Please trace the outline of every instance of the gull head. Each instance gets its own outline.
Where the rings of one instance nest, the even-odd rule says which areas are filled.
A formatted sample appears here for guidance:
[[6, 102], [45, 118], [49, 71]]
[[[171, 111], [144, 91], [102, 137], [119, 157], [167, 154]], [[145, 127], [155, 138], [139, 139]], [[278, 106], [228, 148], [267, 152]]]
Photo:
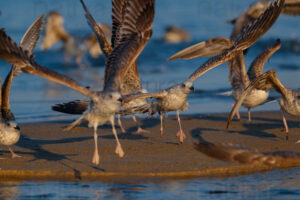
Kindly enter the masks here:
[[18, 142], [20, 137], [20, 129], [16, 122], [14, 121], [2, 121], [1, 124], [1, 131], [4, 136], [1, 141], [4, 145], [8, 145], [9, 146], [14, 144]]
[[186, 81], [171, 88], [171, 92], [174, 93], [172, 92], [179, 94], [184, 94], [186, 95], [193, 91], [194, 91], [193, 83], [190, 81]]

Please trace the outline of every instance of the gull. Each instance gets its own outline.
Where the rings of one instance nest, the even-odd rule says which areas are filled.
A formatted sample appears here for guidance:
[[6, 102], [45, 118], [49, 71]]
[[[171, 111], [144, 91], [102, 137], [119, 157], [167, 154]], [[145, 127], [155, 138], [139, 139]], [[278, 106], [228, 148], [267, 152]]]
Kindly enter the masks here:
[[231, 162], [237, 162], [247, 164], [255, 164], [262, 165], [260, 164], [269, 165], [278, 165], [295, 164], [299, 165], [300, 161], [300, 152], [288, 151], [262, 152], [252, 150], [235, 145], [215, 144], [207, 142], [199, 142], [201, 143], [195, 144], [195, 148], [199, 151], [210, 157], [224, 161]]
[[240, 55], [243, 51], [256, 42], [256, 40], [260, 37], [271, 27], [278, 17], [280, 13], [282, 7], [284, 3], [284, 0], [274, 0], [266, 10], [259, 18], [248, 24], [234, 42], [231, 47], [226, 50], [222, 53], [216, 56], [211, 58], [197, 69], [187, 80], [183, 82], [168, 89], [153, 93], [147, 94], [129, 95], [128, 97], [124, 97], [122, 103], [126, 103], [132, 100], [139, 98], [154, 98], [156, 99], [149, 103], [151, 108], [150, 109], [149, 114], [152, 114], [156, 112], [160, 113], [161, 125], [161, 134], [163, 134], [163, 113], [171, 111], [176, 111], [179, 125], [179, 130], [177, 135], [181, 144], [186, 137], [182, 129], [181, 123], [180, 121], [179, 110], [185, 110], [188, 105], [187, 100], [188, 94], [192, 91], [193, 87], [193, 82], [199, 77], [208, 71], [221, 64], [234, 58], [238, 55]]
[[[245, 26], [250, 22], [256, 19], [265, 11], [268, 6], [272, 1], [273, 0], [260, 0], [250, 5], [249, 8], [237, 17], [228, 21], [229, 23], [234, 24], [234, 28], [231, 34], [231, 39], [235, 39], [243, 28]], [[300, 0], [286, 0], [284, 5], [282, 9], [282, 13], [288, 15], [300, 15]]]
[[[102, 54], [99, 48], [95, 34], [91, 34], [91, 35], [85, 38], [78, 38], [71, 35], [64, 29], [63, 25], [64, 19], [57, 11], [52, 11], [48, 13], [46, 21], [45, 34], [41, 46], [41, 50], [46, 50], [50, 48], [59, 41], [63, 42], [64, 46], [65, 60], [70, 63], [71, 56], [76, 56], [76, 63], [80, 65], [82, 58], [83, 54], [87, 51], [89, 51], [90, 55], [95, 58]], [[106, 37], [111, 37], [111, 29], [108, 25], [104, 24], [99, 24], [105, 32]]]
[[[20, 129], [10, 108], [9, 96], [12, 80], [21, 73], [20, 69], [16, 66], [12, 65], [11, 69], [4, 82], [4, 83], [1, 89], [1, 77], [0, 80], [0, 104], [1, 108], [0, 115], [0, 144], [8, 146], [10, 152], [13, 158], [21, 157], [15, 153], [10, 146], [14, 145], [19, 141], [20, 135]], [[43, 18], [44, 15], [41, 16], [35, 20], [25, 33], [20, 42], [20, 46], [25, 50], [32, 52], [37, 43], [40, 36], [39, 32], [42, 30]]]
[[181, 28], [177, 26], [172, 25], [167, 27], [164, 34], [164, 38], [163, 38], [165, 42], [175, 44], [175, 43], [188, 42], [192, 39], [191, 38], [188, 32], [182, 28]]
[[[263, 68], [265, 63], [270, 57], [273, 54], [279, 49], [281, 45], [280, 40], [277, 40], [273, 45], [267, 48], [262, 52], [255, 58], [247, 72], [243, 52], [242, 52], [236, 57], [230, 61], [228, 61], [229, 73], [229, 78], [233, 91], [231, 94], [236, 101], [238, 100], [241, 94], [248, 85], [256, 78], [263, 73]], [[223, 52], [231, 47], [235, 42], [226, 38], [221, 37], [217, 37], [212, 39], [193, 45], [175, 54], [169, 58], [169, 60], [178, 59], [191, 59], [195, 58], [213, 56]], [[264, 103], [267, 99], [269, 95], [268, 91], [262, 90], [253, 90], [245, 99], [242, 105], [248, 109], [248, 122], [251, 122], [251, 116], [250, 109], [258, 106]], [[237, 112], [236, 114], [239, 120], [239, 113]]]
[[[136, 60], [138, 56], [143, 50], [151, 36], [152, 32], [152, 26], [154, 15], [154, 0], [127, 0], [122, 2], [124, 3], [121, 24], [118, 30], [113, 31], [112, 37], [116, 37], [113, 49], [106, 63], [106, 70], [105, 75], [106, 79], [103, 91], [97, 92], [82, 86], [68, 77], [40, 65], [36, 63], [32, 55], [25, 51], [15, 43], [5, 34], [4, 29], [0, 30], [0, 57], [6, 61], [14, 64], [21, 68], [23, 72], [43, 77], [69, 87], [90, 98], [89, 108], [83, 113], [81, 117], [71, 124], [66, 129], [68, 130], [79, 124], [84, 120], [88, 121], [88, 126], [94, 128], [94, 136], [95, 148], [92, 160], [94, 164], [98, 165], [100, 160], [98, 149], [98, 140], [97, 127], [109, 121], [112, 126], [112, 131], [115, 137], [117, 144], [115, 152], [120, 158], [125, 155], [120, 143], [115, 129], [114, 120], [115, 113], [120, 109], [121, 99], [120, 89], [122, 84], [124, 75]], [[119, 0], [112, 0], [114, 17], [117, 8]]]
[[[113, 37], [111, 44], [105, 34], [101, 27], [96, 23], [92, 15], [83, 1], [81, 0], [82, 5], [85, 11], [85, 16], [89, 25], [96, 35], [98, 39], [101, 49], [105, 56], [106, 61], [113, 50], [117, 37]], [[147, 93], [146, 89], [142, 89], [142, 87], [137, 67], [137, 61], [135, 61], [133, 65], [129, 67], [129, 68], [123, 79], [120, 90], [122, 96], [135, 93]], [[149, 131], [142, 129], [139, 123], [133, 114], [139, 112], [144, 113], [148, 110], [146, 108], [142, 111], [136, 111], [135, 107], [136, 108], [140, 106], [147, 105], [147, 101], [144, 99], [137, 99], [126, 104], [122, 106], [118, 112], [118, 123], [123, 133], [126, 132], [121, 122], [120, 115], [131, 115], [136, 124], [138, 128], [136, 133], [145, 133]], [[77, 100], [66, 103], [60, 104], [51, 107], [56, 111], [71, 114], [82, 114], [88, 107], [89, 102], [85, 100]], [[125, 2], [124, 0], [120, 1], [113, 1], [114, 5], [113, 22], [113, 31], [115, 32], [120, 29], [122, 16], [122, 10], [124, 10]], [[104, 78], [107, 80], [107, 77]]]
[[288, 134], [288, 126], [286, 121], [285, 114], [286, 113], [293, 116], [299, 117], [300, 115], [300, 91], [294, 90], [284, 87], [284, 86], [280, 81], [277, 76], [275, 70], [270, 70], [261, 75], [246, 88], [234, 106], [229, 116], [227, 124], [227, 128], [230, 126], [232, 118], [234, 114], [247, 94], [251, 93], [252, 91], [256, 89], [260, 89], [267, 90], [274, 89], [282, 95], [282, 98], [279, 99], [279, 104], [281, 108], [282, 118], [285, 129], [286, 134]]

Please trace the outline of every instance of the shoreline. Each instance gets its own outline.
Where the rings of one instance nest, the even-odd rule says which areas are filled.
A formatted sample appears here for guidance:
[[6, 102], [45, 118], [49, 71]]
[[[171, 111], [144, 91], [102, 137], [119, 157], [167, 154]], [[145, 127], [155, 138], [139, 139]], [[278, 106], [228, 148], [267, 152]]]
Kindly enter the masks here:
[[135, 126], [132, 120], [123, 120], [125, 129], [131, 133], [126, 135], [120, 133], [120, 129], [116, 126], [122, 146], [125, 152], [125, 156], [121, 158], [114, 154], [115, 141], [109, 125], [102, 126], [98, 131], [99, 141], [100, 165], [96, 166], [90, 163], [94, 149], [93, 138], [93, 131], [84, 124], [66, 132], [61, 129], [69, 123], [64, 122], [52, 122], [20, 124], [22, 136], [19, 142], [12, 147], [16, 153], [23, 157], [12, 159], [6, 146], [0, 146], [0, 157], [5, 158], [0, 161], [0, 179], [37, 180], [73, 180], [116, 179], [138, 178], [142, 177], [149, 178], [189, 178], [219, 176], [232, 176], [252, 173], [300, 166], [293, 163], [287, 163], [283, 166], [251, 165], [225, 162], [208, 157], [195, 149], [194, 145], [199, 142], [234, 144], [263, 152], [282, 151], [300, 151], [300, 145], [295, 143], [300, 137], [300, 119], [286, 117], [290, 128], [289, 139], [286, 141], [286, 134], [282, 132], [283, 126], [279, 112], [253, 112], [253, 123], [247, 124], [247, 113], [241, 113], [241, 121], [234, 120], [230, 128], [226, 130], [227, 113], [219, 114], [182, 115], [182, 127], [188, 138], [180, 145], [176, 136], [178, 130], [177, 117], [169, 115], [165, 121], [165, 135], [160, 139], [160, 123], [158, 118], [137, 118], [143, 122], [142, 127], [151, 132], [142, 135], [134, 134]]

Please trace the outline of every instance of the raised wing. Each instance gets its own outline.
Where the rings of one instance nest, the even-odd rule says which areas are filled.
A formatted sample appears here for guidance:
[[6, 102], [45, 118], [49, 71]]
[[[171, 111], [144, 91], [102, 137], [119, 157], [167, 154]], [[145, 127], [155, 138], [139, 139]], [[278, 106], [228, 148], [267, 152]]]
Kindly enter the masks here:
[[248, 75], [251, 81], [258, 77], [259, 76], [263, 73], [263, 68], [265, 63], [270, 57], [272, 55], [278, 50], [280, 49], [281, 45], [281, 43], [279, 39], [278, 39], [275, 44], [274, 44], [266, 49], [258, 56], [256, 58], [252, 63], [248, 71]]
[[120, 41], [115, 47], [110, 55], [106, 65], [105, 83], [104, 90], [111, 91], [120, 90], [120, 86], [123, 78], [126, 74], [129, 68], [136, 62], [137, 58], [142, 51], [149, 40], [152, 34], [152, 26], [154, 15], [154, 0], [133, 0], [131, 1], [126, 1], [126, 6], [124, 15], [124, 19], [120, 27], [119, 33]]
[[97, 39], [101, 49], [104, 54], [107, 59], [112, 50], [112, 48], [110, 44], [107, 40], [104, 33], [101, 28], [96, 22], [88, 9], [85, 4], [83, 0], [80, 0], [81, 3], [85, 11], [85, 16], [88, 24], [93, 31], [96, 35]]
[[168, 58], [168, 60], [181, 59], [192, 59], [202, 57], [208, 57], [215, 56], [222, 53], [223, 52], [233, 46], [234, 42], [232, 40], [225, 38], [221, 37], [218, 37], [211, 39], [191, 46], [175, 54]]
[[61, 104], [57, 104], [53, 106], [52, 105], [52, 110], [64, 113], [71, 114], [80, 114], [84, 113], [87, 109], [89, 105], [90, 101], [86, 100], [75, 100], [70, 102]]
[[42, 14], [39, 18], [34, 21], [32, 25], [28, 28], [21, 40], [20, 42], [20, 46], [25, 50], [30, 51], [28, 52], [32, 53], [34, 48], [35, 47], [40, 36], [40, 31], [42, 30], [42, 26], [44, 22], [43, 17], [45, 16]]
[[274, 0], [262, 15], [251, 23], [246, 26], [237, 37], [234, 45], [223, 53], [217, 56], [210, 59], [196, 70], [189, 78], [190, 81], [193, 81], [206, 72], [223, 63], [232, 59], [242, 51], [246, 49], [256, 42], [257, 39], [259, 38], [271, 27], [278, 17], [284, 3], [284, 0]]
[[266, 90], [274, 89], [278, 92], [284, 97], [282, 98], [288, 98], [291, 94], [288, 89], [287, 89], [282, 85], [277, 76], [275, 71], [273, 70], [269, 70], [257, 78], [256, 80], [252, 81], [250, 85], [245, 89], [236, 103], [232, 109], [232, 110], [228, 118], [227, 127], [228, 128], [233, 118], [233, 117], [241, 105], [244, 100], [254, 89], [262, 90]]
[[122, 105], [123, 105], [133, 100], [141, 98], [163, 98], [168, 94], [167, 91], [163, 90], [158, 92], [153, 93], [139, 94], [128, 95], [123, 97], [122, 101]]
[[300, 153], [298, 152], [285, 151], [271, 152], [263, 153], [256, 151], [252, 151], [248, 149], [236, 146], [210, 143], [204, 143], [202, 142], [195, 145], [195, 148], [199, 151], [205, 154], [210, 157], [221, 160], [229, 162], [236, 162], [248, 164], [259, 164], [272, 165], [289, 164], [296, 163], [300, 164]]
[[125, 11], [126, 5], [126, 0], [112, 0], [112, 41], [111, 39], [112, 48], [113, 48], [118, 45], [119, 42], [121, 37], [120, 34], [120, 29], [122, 24], [124, 20]]
[[0, 29], [0, 57], [4, 60], [18, 67], [20, 67], [23, 72], [34, 75], [37, 75], [50, 80], [54, 81], [58, 83], [69, 87], [86, 96], [90, 98], [94, 98], [95, 94], [90, 91], [86, 88], [80, 85], [75, 81], [66, 76], [63, 75], [49, 69], [41, 66], [36, 63], [32, 55], [25, 51], [19, 46], [9, 37], [5, 33], [4, 29]]

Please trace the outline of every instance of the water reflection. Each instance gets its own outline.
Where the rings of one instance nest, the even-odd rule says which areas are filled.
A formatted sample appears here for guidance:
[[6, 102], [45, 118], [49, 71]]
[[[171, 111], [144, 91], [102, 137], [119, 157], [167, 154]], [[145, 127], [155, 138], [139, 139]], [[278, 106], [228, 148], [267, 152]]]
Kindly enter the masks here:
[[278, 170], [269, 172], [237, 177], [223, 178], [203, 178], [183, 180], [136, 180], [120, 181], [112, 180], [108, 182], [27, 182], [0, 182], [0, 199], [78, 199], [119, 199], [123, 200], [130, 199], [219, 199], [300, 199], [300, 169]]

